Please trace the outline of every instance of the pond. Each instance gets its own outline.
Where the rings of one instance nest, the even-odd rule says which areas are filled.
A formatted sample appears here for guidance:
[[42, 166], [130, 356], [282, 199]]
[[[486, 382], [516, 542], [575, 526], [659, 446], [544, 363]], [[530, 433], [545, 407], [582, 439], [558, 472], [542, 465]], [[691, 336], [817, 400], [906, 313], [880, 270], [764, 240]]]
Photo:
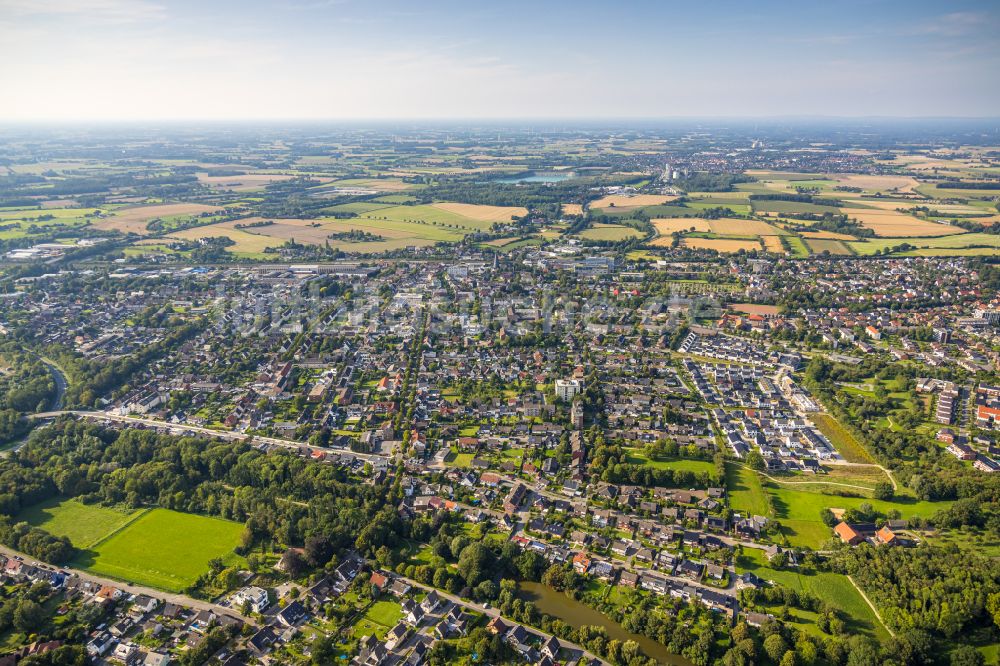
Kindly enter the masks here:
[[660, 663], [672, 666], [692, 666], [691, 662], [683, 657], [673, 654], [664, 646], [649, 638], [626, 631], [621, 625], [594, 609], [540, 583], [521, 581], [519, 585], [519, 596], [523, 599], [533, 602], [540, 611], [554, 617], [558, 618], [575, 627], [586, 625], [605, 627], [608, 637], [624, 641], [629, 640], [636, 641], [646, 655], [655, 659]]
[[569, 179], [576, 175], [571, 172], [531, 172], [526, 174], [496, 179], [495, 182], [504, 183], [558, 183]]

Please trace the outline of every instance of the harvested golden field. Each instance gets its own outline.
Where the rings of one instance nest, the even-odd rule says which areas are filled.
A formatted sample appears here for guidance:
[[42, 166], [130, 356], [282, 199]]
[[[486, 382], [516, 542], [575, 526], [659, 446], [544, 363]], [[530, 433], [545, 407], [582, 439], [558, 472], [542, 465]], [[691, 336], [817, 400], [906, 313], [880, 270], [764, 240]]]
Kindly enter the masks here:
[[[222, 236], [233, 239], [237, 244], [226, 249], [235, 253], [258, 254], [268, 247], [276, 248], [289, 240], [316, 245], [323, 245], [329, 242], [330, 246], [346, 251], [363, 253], [380, 252], [410, 246], [427, 246], [439, 241], [453, 242], [461, 239], [465, 234], [460, 231], [438, 227], [430, 224], [395, 220], [374, 220], [366, 218], [355, 218], [344, 220], [329, 218], [307, 219], [287, 218], [273, 219], [271, 224], [254, 227], [244, 226], [266, 220], [258, 217], [225, 222], [188, 229], [172, 233], [169, 238], [189, 240]], [[339, 234], [359, 229], [380, 236], [378, 240], [358, 242], [352, 242], [336, 238], [330, 238], [330, 234]]]
[[650, 221], [661, 236], [668, 236], [675, 232], [684, 232], [692, 230], [702, 232], [710, 232], [711, 230], [708, 220], [701, 218], [658, 218]]
[[237, 230], [231, 227], [231, 222], [219, 224], [192, 228], [178, 231], [171, 234], [167, 237], [182, 240], [199, 240], [205, 238], [225, 237], [234, 241], [235, 245], [231, 246], [226, 250], [237, 253], [261, 253], [266, 247], [278, 247], [283, 241], [267, 236], [252, 234], [242, 230]]
[[562, 215], [583, 215], [583, 206], [580, 204], [570, 204], [561, 204], [561, 211]]
[[827, 231], [806, 231], [799, 233], [803, 238], [808, 239], [842, 240], [852, 241], [857, 239], [853, 236], [845, 234]]
[[95, 228], [144, 235], [151, 233], [146, 229], [146, 225], [150, 220], [181, 217], [192, 217], [207, 213], [213, 213], [221, 211], [220, 207], [189, 203], [148, 205], [120, 209], [111, 216], [95, 220], [91, 223]]
[[715, 250], [722, 253], [735, 253], [742, 249], [748, 251], [761, 249], [760, 243], [755, 240], [725, 239], [718, 239], [694, 237], [688, 237], [683, 240], [683, 245], [690, 248]]
[[845, 213], [850, 217], [858, 220], [863, 226], [872, 230], [879, 237], [925, 237], [942, 236], [963, 233], [962, 229], [951, 225], [921, 219], [893, 211], [873, 211], [857, 209], [845, 209]]
[[523, 207], [493, 206], [447, 202], [433, 203], [432, 207], [480, 222], [508, 222], [515, 216], [519, 217], [527, 214], [527, 209]]
[[766, 317], [777, 317], [780, 313], [780, 309], [778, 306], [752, 303], [735, 303], [728, 306], [728, 309], [749, 315], [755, 314]]
[[775, 235], [781, 235], [780, 230], [768, 223], [763, 221], [732, 218], [723, 218], [717, 219], [709, 220], [710, 231], [716, 234], [723, 235], [748, 236]]
[[660, 195], [644, 195], [643, 194], [630, 196], [626, 195], [607, 195], [595, 201], [591, 202], [590, 208], [595, 209], [600, 209], [613, 207], [618, 208], [630, 208], [648, 206], [660, 205], [675, 201], [678, 197], [674, 196]]
[[960, 171], [961, 169], [970, 167], [972, 162], [961, 160], [954, 160], [928, 155], [897, 155], [895, 159], [889, 162], [883, 162], [887, 164], [905, 166], [910, 170], [915, 171], [930, 171], [934, 170], [945, 171]]
[[761, 236], [766, 251], [777, 253], [783, 253], [786, 251], [779, 236], [769, 235]]
[[365, 188], [378, 191], [395, 192], [407, 190], [416, 186], [407, 183], [400, 179], [390, 178], [362, 178], [360, 179], [347, 179], [334, 182], [333, 185], [337, 187], [352, 188]]
[[221, 189], [237, 191], [249, 191], [262, 189], [272, 183], [291, 179], [296, 176], [285, 174], [251, 174], [215, 176], [205, 172], [198, 172], [197, 177], [200, 182], [209, 186]]
[[919, 184], [915, 179], [909, 176], [850, 174], [834, 174], [830, 176], [842, 185], [852, 187], [859, 187], [866, 190], [881, 191], [887, 191], [891, 190], [903, 193], [912, 193]]
[[991, 215], [993, 216], [986, 217], [966, 218], [967, 221], [971, 222], [985, 226], [988, 226], [998, 222], [1000, 222], [1000, 215]]
[[741, 200], [748, 201], [751, 192], [733, 190], [735, 191], [719, 192], [690, 192], [686, 195], [690, 198], [699, 199], [726, 199]]

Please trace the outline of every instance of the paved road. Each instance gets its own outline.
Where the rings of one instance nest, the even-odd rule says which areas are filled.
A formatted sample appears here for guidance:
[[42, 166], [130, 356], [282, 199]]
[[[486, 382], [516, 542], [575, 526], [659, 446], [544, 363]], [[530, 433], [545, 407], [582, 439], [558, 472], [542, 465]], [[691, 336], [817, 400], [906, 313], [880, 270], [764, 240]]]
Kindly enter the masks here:
[[68, 385], [64, 372], [52, 361], [44, 357], [39, 356], [40, 360], [46, 365], [53, 379], [56, 389], [56, 393], [49, 407], [49, 411], [57, 411], [62, 409], [63, 400], [66, 389]]
[[[432, 586], [428, 586], [411, 579], [392, 574], [395, 577], [405, 581], [412, 586], [427, 591], [434, 590], [439, 596], [465, 608], [470, 609], [491, 617], [503, 617], [498, 609], [484, 606], [475, 602], [465, 600], [459, 597]], [[576, 651], [589, 659], [596, 660], [604, 666], [610, 666], [609, 663], [579, 645], [557, 637], [563, 648]], [[521, 625], [529, 632], [545, 641], [553, 636], [527, 625]], [[523, 624], [506, 618], [502, 618], [511, 625]]]
[[107, 412], [78, 410], [63, 410], [39, 413], [28, 416], [37, 419], [53, 418], [64, 415], [72, 415], [82, 418], [97, 420], [108, 420], [126, 424], [130, 423], [169, 431], [174, 434], [194, 433], [208, 437], [236, 441], [252, 440], [253, 443], [262, 443], [302, 451], [313, 451], [318, 450], [356, 458], [366, 462], [371, 462], [378, 459], [384, 461], [387, 457], [354, 452], [347, 449], [326, 449], [309, 445], [305, 443], [278, 438], [253, 435], [232, 431], [222, 431], [181, 423], [173, 423], [142, 417], [125, 416]]
[[206, 601], [196, 599], [180, 594], [166, 592], [152, 588], [101, 577], [84, 571], [66, 567], [57, 567], [35, 560], [24, 554], [0, 544], [0, 552], [9, 558], [20, 557], [25, 563], [47, 569], [65, 571], [78, 579], [121, 589], [131, 594], [143, 594], [169, 602], [199, 610], [208, 610], [220, 615], [226, 615], [237, 618], [256, 627], [257, 622], [253, 619], [243, 615], [237, 610]]

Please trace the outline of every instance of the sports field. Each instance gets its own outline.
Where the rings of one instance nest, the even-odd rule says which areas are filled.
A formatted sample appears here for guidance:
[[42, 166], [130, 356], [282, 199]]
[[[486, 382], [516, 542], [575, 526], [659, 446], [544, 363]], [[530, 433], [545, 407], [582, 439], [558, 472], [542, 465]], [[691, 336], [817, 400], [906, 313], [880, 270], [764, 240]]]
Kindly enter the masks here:
[[243, 525], [232, 521], [162, 509], [128, 512], [66, 500], [45, 503], [26, 509], [18, 518], [56, 534], [68, 537], [80, 551], [72, 566], [116, 579], [175, 592], [184, 590], [206, 571], [210, 560], [219, 558], [228, 563], [236, 563], [240, 558], [232, 551], [239, 543]]

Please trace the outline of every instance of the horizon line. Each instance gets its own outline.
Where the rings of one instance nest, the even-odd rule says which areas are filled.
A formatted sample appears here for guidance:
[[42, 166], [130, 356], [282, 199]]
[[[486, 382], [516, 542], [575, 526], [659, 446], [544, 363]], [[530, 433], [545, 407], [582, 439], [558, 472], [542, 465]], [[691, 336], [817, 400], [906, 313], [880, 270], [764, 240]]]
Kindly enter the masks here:
[[789, 114], [773, 115], [705, 115], [633, 116], [456, 116], [394, 117], [386, 116], [372, 117], [354, 116], [332, 117], [204, 117], [80, 118], [0, 119], [0, 126], [100, 125], [120, 123], [133, 125], [155, 123], [182, 124], [202, 123], [211, 124], [282, 123], [317, 124], [356, 123], [440, 123], [445, 122], [468, 123], [498, 122], [513, 123], [545, 122], [550, 123], [615, 123], [697, 121], [887, 121], [959, 121], [1000, 122], [1000, 113], [995, 116], [934, 115], [888, 115], [884, 114], [850, 115]]

